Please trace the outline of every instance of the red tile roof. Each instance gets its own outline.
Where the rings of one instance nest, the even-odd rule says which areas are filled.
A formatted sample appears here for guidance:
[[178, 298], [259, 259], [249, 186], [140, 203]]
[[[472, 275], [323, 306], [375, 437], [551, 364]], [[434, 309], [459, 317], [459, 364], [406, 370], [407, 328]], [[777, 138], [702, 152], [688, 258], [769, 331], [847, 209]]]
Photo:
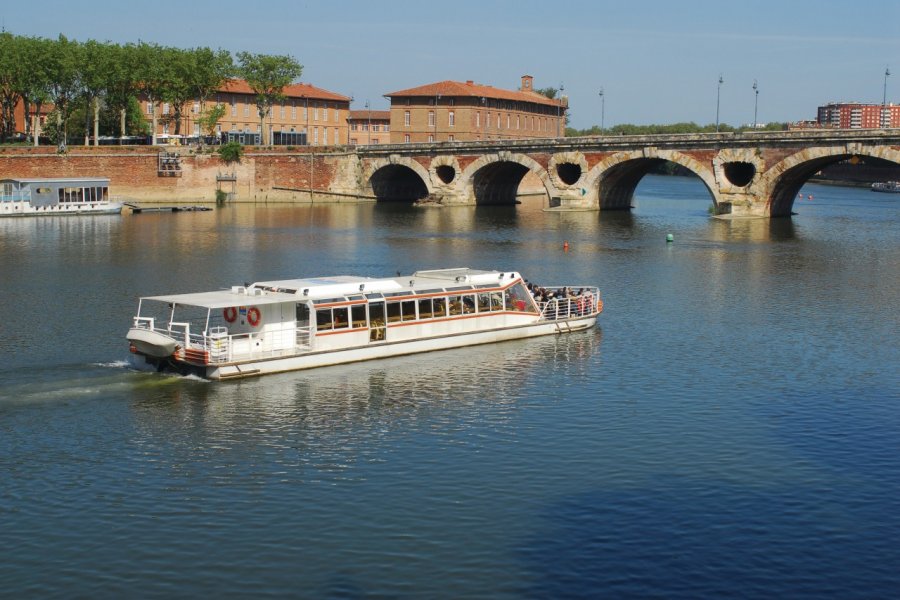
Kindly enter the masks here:
[[[351, 98], [305, 83], [297, 83], [288, 85], [284, 88], [283, 93], [289, 98], [308, 98], [322, 100], [342, 101], [349, 102]], [[255, 94], [245, 80], [233, 79], [226, 82], [219, 90], [221, 92], [230, 93]]]
[[528, 102], [552, 106], [566, 106], [560, 100], [548, 98], [542, 94], [517, 90], [513, 91], [496, 88], [471, 82], [443, 81], [386, 94], [384, 96], [389, 98], [398, 97], [433, 97], [439, 94], [444, 97], [481, 97], [522, 102]]
[[377, 120], [390, 120], [390, 111], [372, 110], [361, 109], [363, 110], [353, 110], [349, 111], [349, 120], [357, 120], [364, 121], [368, 119]]

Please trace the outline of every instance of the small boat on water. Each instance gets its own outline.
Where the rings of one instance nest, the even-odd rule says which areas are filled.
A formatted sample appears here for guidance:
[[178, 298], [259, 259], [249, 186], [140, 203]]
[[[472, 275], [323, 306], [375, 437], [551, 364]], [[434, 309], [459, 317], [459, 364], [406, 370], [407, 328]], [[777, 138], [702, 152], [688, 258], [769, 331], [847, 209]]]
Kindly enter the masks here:
[[548, 298], [543, 287], [537, 298], [518, 272], [459, 269], [422, 270], [405, 277], [377, 278], [342, 276], [260, 282], [217, 291], [142, 297], [127, 337], [135, 366], [220, 380], [274, 373], [581, 330], [594, 326], [604, 306], [597, 286], [559, 286]]
[[900, 193], [900, 181], [888, 181], [886, 182], [879, 182], [873, 183], [871, 187], [872, 191], [880, 192], [895, 193]]
[[38, 178], [11, 178], [0, 180], [0, 217], [77, 215], [120, 214], [123, 205], [111, 201], [109, 194], [109, 178]]

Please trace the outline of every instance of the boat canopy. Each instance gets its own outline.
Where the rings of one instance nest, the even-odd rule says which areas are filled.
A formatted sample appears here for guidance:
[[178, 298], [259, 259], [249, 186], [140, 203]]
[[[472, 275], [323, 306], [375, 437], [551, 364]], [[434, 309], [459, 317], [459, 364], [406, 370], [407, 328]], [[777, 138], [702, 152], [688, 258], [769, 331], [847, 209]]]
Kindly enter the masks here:
[[296, 302], [303, 299], [292, 294], [268, 292], [258, 295], [252, 295], [226, 290], [182, 294], [142, 297], [141, 301], [154, 301], [165, 302], [173, 304], [193, 306], [210, 309], [217, 309], [245, 305], [258, 305], [275, 304], [287, 302]]

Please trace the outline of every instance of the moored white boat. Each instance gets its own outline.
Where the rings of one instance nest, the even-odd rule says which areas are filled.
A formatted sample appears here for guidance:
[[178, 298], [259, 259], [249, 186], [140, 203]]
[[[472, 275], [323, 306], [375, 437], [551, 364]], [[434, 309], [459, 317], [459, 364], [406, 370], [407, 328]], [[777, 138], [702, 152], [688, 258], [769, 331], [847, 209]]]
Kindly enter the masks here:
[[0, 217], [118, 214], [122, 211], [122, 204], [111, 201], [109, 194], [109, 178], [44, 178], [38, 179], [18, 178], [0, 179]]
[[126, 336], [137, 366], [197, 375], [210, 379], [229, 379], [310, 368], [580, 330], [594, 326], [603, 306], [599, 290], [592, 286], [562, 286], [554, 299], [537, 301], [518, 272], [512, 271], [485, 271], [462, 268], [420, 271], [406, 277], [376, 278], [344, 276], [259, 282], [218, 291], [145, 297], [140, 299], [133, 325]]

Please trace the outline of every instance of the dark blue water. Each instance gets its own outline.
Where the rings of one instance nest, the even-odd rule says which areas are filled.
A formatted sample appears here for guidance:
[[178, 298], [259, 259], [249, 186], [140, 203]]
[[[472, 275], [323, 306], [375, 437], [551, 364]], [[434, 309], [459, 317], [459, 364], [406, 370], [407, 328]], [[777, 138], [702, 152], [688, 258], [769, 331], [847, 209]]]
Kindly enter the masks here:
[[[709, 198], [697, 180], [649, 177], [641, 184], [632, 213], [544, 213], [531, 199], [516, 208], [417, 209], [385, 206], [241, 206], [204, 213], [124, 215], [120, 217], [0, 220], [0, 596], [21, 597], [607, 597], [888, 598], [900, 591], [900, 358], [898, 321], [900, 196], [809, 184], [792, 220], [723, 222], [707, 218]], [[223, 383], [139, 373], [126, 369], [124, 336], [139, 295], [212, 289], [251, 280], [338, 274], [380, 275], [457, 266], [519, 270], [537, 284], [599, 284], [607, 306], [598, 328], [589, 332]]]

